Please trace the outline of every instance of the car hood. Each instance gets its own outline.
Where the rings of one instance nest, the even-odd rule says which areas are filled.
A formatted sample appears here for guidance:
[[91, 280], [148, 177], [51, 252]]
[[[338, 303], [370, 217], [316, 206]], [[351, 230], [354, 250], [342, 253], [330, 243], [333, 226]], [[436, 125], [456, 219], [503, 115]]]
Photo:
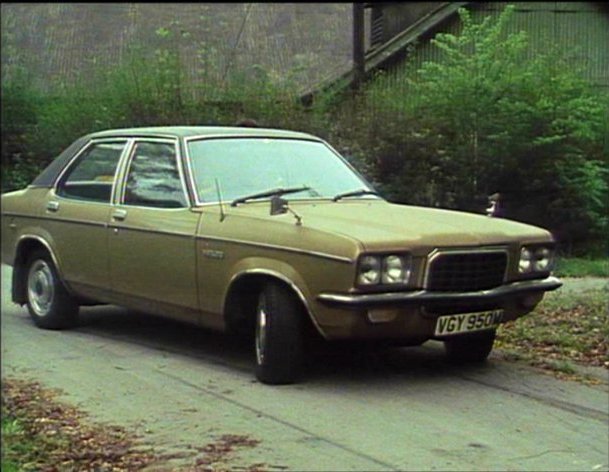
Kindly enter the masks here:
[[[367, 250], [427, 246], [468, 246], [502, 244], [515, 241], [538, 242], [551, 241], [550, 232], [537, 227], [509, 220], [458, 211], [393, 204], [380, 200], [359, 200], [304, 202], [293, 201], [289, 203], [290, 208], [302, 217], [302, 226], [311, 229], [338, 234], [357, 240]], [[257, 213], [262, 217], [294, 224], [297, 222], [292, 214], [273, 216], [268, 215], [268, 204], [243, 205], [240, 210]]]

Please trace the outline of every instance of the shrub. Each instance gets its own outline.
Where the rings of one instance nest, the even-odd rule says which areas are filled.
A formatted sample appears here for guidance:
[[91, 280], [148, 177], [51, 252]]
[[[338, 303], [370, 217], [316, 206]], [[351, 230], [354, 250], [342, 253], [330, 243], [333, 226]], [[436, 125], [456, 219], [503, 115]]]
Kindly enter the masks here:
[[568, 252], [595, 246], [602, 249], [609, 226], [607, 217], [609, 201], [607, 135], [606, 123], [609, 97], [594, 90], [564, 57], [553, 51], [527, 58], [528, 41], [525, 32], [511, 33], [505, 31], [513, 8], [507, 7], [496, 21], [489, 17], [476, 24], [466, 9], [459, 10], [463, 28], [459, 35], [439, 33], [431, 43], [443, 53], [437, 62], [424, 62], [420, 68], [412, 61], [404, 70], [382, 75], [371, 82], [359, 104], [359, 115], [368, 117], [358, 122], [352, 135], [370, 157], [368, 164], [387, 196], [398, 202], [430, 205], [480, 212], [486, 205], [486, 196], [499, 191], [503, 195], [507, 217], [543, 226], [552, 230], [564, 250]]

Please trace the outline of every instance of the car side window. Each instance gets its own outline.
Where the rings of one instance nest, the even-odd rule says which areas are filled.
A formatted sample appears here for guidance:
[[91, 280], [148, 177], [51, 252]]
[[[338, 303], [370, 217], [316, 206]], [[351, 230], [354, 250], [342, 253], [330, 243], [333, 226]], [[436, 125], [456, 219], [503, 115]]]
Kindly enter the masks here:
[[145, 206], [159, 208], [182, 208], [188, 206], [177, 166], [175, 145], [171, 143], [151, 142], [137, 142], [134, 148], [126, 183], [123, 204], [128, 205]]
[[97, 202], [110, 203], [113, 184], [119, 160], [127, 141], [119, 142], [105, 142], [95, 143], [90, 146], [80, 155], [63, 176], [57, 187], [57, 194], [63, 197]]

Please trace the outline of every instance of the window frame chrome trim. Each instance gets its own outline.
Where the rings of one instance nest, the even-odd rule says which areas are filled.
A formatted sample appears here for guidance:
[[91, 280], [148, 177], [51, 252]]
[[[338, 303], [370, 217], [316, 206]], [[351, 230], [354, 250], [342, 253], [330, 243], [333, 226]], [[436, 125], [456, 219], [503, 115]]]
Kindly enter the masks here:
[[[85, 202], [88, 204], [112, 205], [115, 188], [118, 178], [120, 167], [129, 143], [129, 138], [117, 137], [107, 137], [102, 138], [93, 138], [82, 147], [66, 164], [57, 177], [51, 188], [51, 197], [76, 202]], [[108, 142], [124, 142], [124, 146], [119, 157], [113, 180], [111, 193], [109, 202], [102, 202], [91, 200], [70, 198], [59, 194], [58, 192], [58, 188], [64, 176], [68, 171], [82, 155], [85, 152], [94, 145]]]
[[[124, 163], [120, 175], [117, 179], [117, 183], [120, 183], [115, 196], [115, 206], [120, 206], [126, 208], [136, 208], [151, 209], [163, 211], [172, 210], [183, 210], [192, 208], [193, 204], [187, 189], [187, 183], [184, 175], [180, 145], [180, 139], [177, 137], [170, 138], [152, 137], [135, 137], [130, 140], [132, 145], [129, 148], [129, 152], [124, 159]], [[174, 160], [178, 173], [183, 194], [185, 198], [185, 206], [178, 208], [165, 208], [140, 205], [130, 205], [124, 203], [127, 181], [129, 174], [130, 167], [133, 161], [135, 148], [139, 142], [172, 144], [175, 152]]]

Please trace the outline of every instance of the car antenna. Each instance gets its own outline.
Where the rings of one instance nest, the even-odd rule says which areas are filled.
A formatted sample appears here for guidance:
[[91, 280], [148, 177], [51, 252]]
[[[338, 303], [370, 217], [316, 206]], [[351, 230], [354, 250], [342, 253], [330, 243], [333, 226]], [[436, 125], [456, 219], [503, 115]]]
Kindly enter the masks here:
[[223, 222], [226, 217], [226, 214], [224, 210], [224, 206], [219, 182], [217, 178], [215, 178], [216, 189], [217, 191], [219, 204], [220, 206], [220, 222]]

